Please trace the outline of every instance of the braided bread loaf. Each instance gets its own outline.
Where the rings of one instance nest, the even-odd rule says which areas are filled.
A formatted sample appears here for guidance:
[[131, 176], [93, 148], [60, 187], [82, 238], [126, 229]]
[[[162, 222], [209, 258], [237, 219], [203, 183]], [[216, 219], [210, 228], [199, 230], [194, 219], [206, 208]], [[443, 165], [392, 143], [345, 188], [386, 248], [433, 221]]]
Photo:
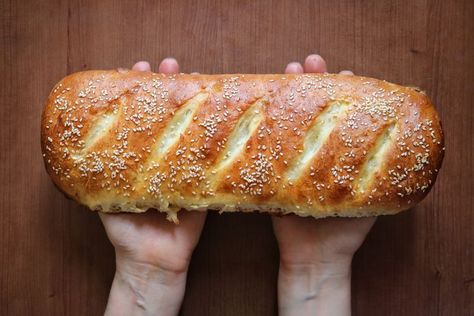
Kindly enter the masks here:
[[189, 210], [251, 211], [255, 210], [318, 217], [335, 216], [354, 217], [396, 213], [413, 206], [427, 194], [434, 182], [443, 158], [443, 135], [437, 114], [426, 95], [415, 89], [363, 77], [326, 74], [280, 75], [165, 75], [148, 72], [122, 71], [87, 71], [70, 75], [56, 85], [50, 95], [43, 113], [41, 136], [43, 154], [47, 170], [56, 185], [70, 197], [92, 209], [104, 212], [143, 212], [152, 207], [168, 213], [169, 219], [176, 221], [176, 213], [182, 208]]

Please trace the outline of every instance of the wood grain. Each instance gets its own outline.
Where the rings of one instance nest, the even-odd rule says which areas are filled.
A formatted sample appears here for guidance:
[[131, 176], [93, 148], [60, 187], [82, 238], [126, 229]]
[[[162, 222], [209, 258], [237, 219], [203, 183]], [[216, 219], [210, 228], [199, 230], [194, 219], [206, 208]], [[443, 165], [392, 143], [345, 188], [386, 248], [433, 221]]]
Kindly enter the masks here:
[[[415, 210], [391, 217], [380, 218], [353, 261], [353, 311], [355, 315], [474, 315], [474, 187], [473, 86], [474, 80], [474, 2], [469, 0], [363, 1], [340, 0], [324, 1], [226, 1], [222, 0], [186, 1], [95, 1], [91, 0], [47, 1], [12, 1], [0, 1], [0, 74], [2, 81], [0, 85], [0, 203], [2, 218], [0, 225], [0, 315], [95, 315], [103, 313], [114, 271], [114, 254], [97, 216], [67, 200], [53, 187], [44, 170], [39, 145], [39, 120], [44, 100], [54, 84], [68, 73], [86, 69], [103, 69], [129, 65], [138, 60], [151, 60], [155, 67], [164, 56], [176, 56], [184, 72], [221, 73], [255, 73], [282, 72], [287, 61], [302, 60], [308, 53], [318, 52], [328, 60], [330, 72], [349, 68], [358, 74], [376, 77], [403, 84], [419, 86], [431, 96], [441, 116], [446, 134], [446, 157], [437, 183], [427, 199]], [[268, 216], [255, 214], [210, 214], [201, 240], [192, 262], [181, 315], [276, 315], [276, 281], [278, 266], [278, 252]]]

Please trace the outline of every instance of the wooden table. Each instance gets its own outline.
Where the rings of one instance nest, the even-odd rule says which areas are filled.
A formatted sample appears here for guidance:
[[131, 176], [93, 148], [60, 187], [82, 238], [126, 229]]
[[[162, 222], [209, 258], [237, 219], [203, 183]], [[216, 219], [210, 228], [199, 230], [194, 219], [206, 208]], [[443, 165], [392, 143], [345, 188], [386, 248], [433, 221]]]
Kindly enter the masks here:
[[[1, 1], [0, 44], [1, 63], [0, 144], [1, 177], [0, 272], [0, 315], [94, 315], [103, 313], [114, 272], [114, 254], [97, 216], [63, 197], [53, 186], [45, 172], [40, 152], [39, 135], [40, 114], [46, 97], [53, 85], [66, 74], [86, 69], [100, 69], [131, 65], [138, 60], [150, 60], [155, 67], [164, 56], [176, 56], [185, 72], [220, 73], [263, 73], [282, 72], [287, 61], [302, 60], [308, 53], [317, 52], [325, 57], [332, 72], [350, 68], [357, 74], [376, 77], [403, 84], [419, 86], [431, 96], [441, 116], [446, 134], [446, 157], [436, 185], [423, 203], [414, 210], [395, 216], [380, 218], [355, 258], [353, 265], [353, 310], [355, 315], [474, 315], [474, 192], [473, 187], [474, 153], [473, 121], [474, 89], [474, 1], [447, 1], [349, 1], [213, 1], [14, 1]], [[278, 266], [278, 252], [268, 216], [256, 214], [209, 215], [202, 238], [192, 260], [182, 315], [276, 315], [276, 282]]]

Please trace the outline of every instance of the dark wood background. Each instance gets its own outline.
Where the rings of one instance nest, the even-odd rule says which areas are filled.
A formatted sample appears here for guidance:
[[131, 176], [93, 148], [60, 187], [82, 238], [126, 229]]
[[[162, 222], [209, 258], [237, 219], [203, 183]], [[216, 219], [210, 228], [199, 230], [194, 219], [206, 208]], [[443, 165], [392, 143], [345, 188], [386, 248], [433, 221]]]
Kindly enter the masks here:
[[[396, 216], [380, 218], [353, 261], [353, 310], [355, 315], [474, 315], [474, 222], [473, 157], [474, 53], [474, 1], [378, 1], [223, 1], [107, 1], [85, 0], [55, 1], [1, 1], [0, 42], [0, 163], [0, 279], [0, 315], [98, 315], [103, 313], [114, 271], [114, 254], [97, 216], [67, 200], [54, 188], [43, 168], [39, 140], [40, 115], [45, 98], [55, 83], [68, 73], [86, 69], [100, 69], [130, 66], [137, 60], [150, 60], [154, 66], [164, 57], [176, 56], [184, 72], [223, 73], [261, 73], [282, 72], [287, 61], [302, 60], [308, 53], [317, 52], [326, 58], [331, 72], [351, 68], [355, 73], [421, 87], [431, 96], [441, 116], [446, 135], [446, 158], [436, 185], [424, 202], [414, 210]], [[276, 287], [278, 252], [268, 216], [256, 214], [210, 215], [191, 265], [182, 315], [276, 315]]]

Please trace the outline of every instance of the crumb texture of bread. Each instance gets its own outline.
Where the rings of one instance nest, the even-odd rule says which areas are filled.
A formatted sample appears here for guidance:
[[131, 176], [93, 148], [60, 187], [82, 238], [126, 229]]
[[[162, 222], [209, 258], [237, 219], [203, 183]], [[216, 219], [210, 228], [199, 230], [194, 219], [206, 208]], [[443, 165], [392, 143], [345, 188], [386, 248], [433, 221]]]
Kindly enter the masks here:
[[60, 81], [51, 92], [43, 112], [41, 131], [42, 150], [47, 171], [56, 185], [68, 196], [91, 209], [106, 212], [143, 212], [151, 208], [167, 213], [170, 220], [177, 221], [178, 210], [258, 211], [284, 214], [291, 213], [319, 218], [331, 216], [354, 217], [394, 214], [414, 206], [424, 198], [434, 183], [444, 155], [443, 134], [438, 116], [428, 97], [417, 90], [366, 77], [328, 74], [276, 75], [193, 75], [183, 74], [171, 75], [131, 71], [86, 71], [73, 74]]

